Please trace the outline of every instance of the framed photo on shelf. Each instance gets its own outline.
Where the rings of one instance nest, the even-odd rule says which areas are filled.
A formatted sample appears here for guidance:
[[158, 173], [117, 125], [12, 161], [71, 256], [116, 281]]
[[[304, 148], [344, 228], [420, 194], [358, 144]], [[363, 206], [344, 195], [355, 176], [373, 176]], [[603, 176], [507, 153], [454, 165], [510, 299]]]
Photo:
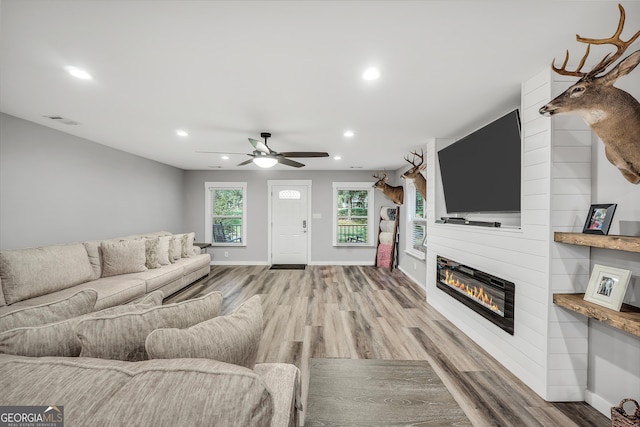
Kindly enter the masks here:
[[611, 223], [617, 204], [591, 204], [582, 233], [591, 234], [606, 235], [608, 234]]
[[622, 269], [595, 264], [584, 297], [585, 300], [619, 312], [631, 277], [631, 271]]

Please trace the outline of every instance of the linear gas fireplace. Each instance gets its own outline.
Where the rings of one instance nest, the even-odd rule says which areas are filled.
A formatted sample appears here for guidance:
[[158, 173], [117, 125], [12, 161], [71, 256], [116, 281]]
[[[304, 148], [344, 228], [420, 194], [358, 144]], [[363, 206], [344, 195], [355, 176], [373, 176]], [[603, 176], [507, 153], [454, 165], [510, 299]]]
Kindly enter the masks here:
[[437, 256], [437, 287], [512, 335], [514, 334], [514, 303], [515, 285], [511, 282], [505, 280], [440, 256]]

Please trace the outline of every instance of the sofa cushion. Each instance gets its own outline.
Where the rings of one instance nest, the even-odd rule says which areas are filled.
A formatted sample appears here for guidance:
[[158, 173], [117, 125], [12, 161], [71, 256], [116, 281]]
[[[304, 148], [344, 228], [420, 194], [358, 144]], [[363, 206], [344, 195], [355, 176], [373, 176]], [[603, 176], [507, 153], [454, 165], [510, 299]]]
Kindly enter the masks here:
[[149, 269], [156, 269], [161, 266], [159, 262], [158, 254], [158, 250], [159, 238], [158, 237], [145, 240], [145, 266]]
[[84, 289], [64, 299], [31, 307], [18, 308], [16, 311], [0, 316], [0, 333], [11, 329], [28, 326], [33, 326], [56, 322], [68, 319], [92, 312], [98, 295], [96, 291], [92, 289]]
[[129, 313], [118, 315], [84, 319], [76, 326], [76, 332], [82, 344], [81, 357], [93, 357], [109, 359], [134, 361], [147, 360], [148, 356], [145, 349], [145, 340], [151, 331], [160, 328], [185, 328], [212, 318], [219, 314], [222, 303], [222, 295], [218, 292], [213, 292], [205, 296], [178, 303], [169, 304], [136, 313]]
[[234, 364], [253, 369], [255, 363], [262, 334], [263, 323], [260, 297], [256, 295], [245, 302], [229, 315], [221, 316], [202, 322], [185, 329], [157, 329], [149, 334], [146, 339], [145, 347], [149, 357], [153, 359], [160, 358], [166, 359], [181, 358], [207, 358]]
[[177, 265], [184, 267], [185, 272], [184, 273], [185, 276], [193, 272], [205, 267], [210, 267], [211, 258], [210, 254], [198, 254], [200, 255], [195, 255], [188, 258], [182, 258], [174, 262], [176, 266]]
[[169, 254], [171, 243], [173, 236], [163, 236], [159, 238], [158, 251], [159, 264], [163, 265], [168, 265], [172, 263], [169, 258]]
[[160, 268], [148, 270], [140, 273], [136, 273], [131, 276], [140, 279], [145, 280], [146, 286], [146, 293], [163, 287], [175, 281], [181, 281], [185, 270], [182, 265], [174, 264], [169, 265], [164, 265]]
[[16, 328], [0, 333], [0, 353], [34, 357], [54, 356], [79, 357], [81, 350], [81, 343], [76, 335], [75, 328], [79, 322], [86, 318], [104, 316], [116, 315], [124, 313], [135, 312], [148, 309], [157, 305], [158, 301], [162, 302], [162, 294], [160, 290], [146, 296], [139, 303], [118, 306], [53, 323], [42, 325]]
[[43, 247], [0, 251], [0, 274], [3, 294], [8, 305], [13, 303], [71, 287], [87, 281], [91, 279], [93, 272], [86, 249], [81, 243], [64, 245], [55, 245]]
[[122, 274], [146, 271], [145, 240], [109, 240], [101, 242], [101, 247], [103, 262], [103, 266], [102, 277], [108, 277]]
[[90, 280], [96, 280], [102, 276], [102, 255], [100, 247], [101, 241], [97, 240], [82, 242], [87, 252], [91, 266], [93, 270], [93, 274]]
[[273, 426], [271, 422], [274, 412], [274, 406], [270, 391], [259, 376], [247, 369], [211, 360], [152, 360], [136, 363], [85, 358], [68, 359], [62, 358], [44, 358], [36, 359], [0, 355], [0, 387], [3, 391], [2, 405], [41, 405], [45, 402], [63, 402], [65, 415], [70, 425], [90, 426]]
[[81, 284], [71, 288], [62, 290], [23, 301], [17, 302], [14, 306], [32, 306], [55, 301], [66, 298], [83, 289], [95, 289], [98, 293], [98, 298], [95, 305], [94, 310], [99, 310], [117, 305], [125, 304], [133, 301], [145, 295], [146, 291], [146, 284], [144, 280], [132, 276], [134, 275], [122, 275], [97, 279]]

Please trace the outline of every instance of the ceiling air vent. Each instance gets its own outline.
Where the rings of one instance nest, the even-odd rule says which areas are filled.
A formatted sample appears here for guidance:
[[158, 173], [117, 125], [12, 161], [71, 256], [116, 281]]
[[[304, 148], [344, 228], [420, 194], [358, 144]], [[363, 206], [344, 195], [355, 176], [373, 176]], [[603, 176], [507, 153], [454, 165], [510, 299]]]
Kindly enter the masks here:
[[57, 122], [67, 125], [79, 125], [80, 123], [73, 120], [60, 116], [53, 115], [49, 116], [43, 116]]

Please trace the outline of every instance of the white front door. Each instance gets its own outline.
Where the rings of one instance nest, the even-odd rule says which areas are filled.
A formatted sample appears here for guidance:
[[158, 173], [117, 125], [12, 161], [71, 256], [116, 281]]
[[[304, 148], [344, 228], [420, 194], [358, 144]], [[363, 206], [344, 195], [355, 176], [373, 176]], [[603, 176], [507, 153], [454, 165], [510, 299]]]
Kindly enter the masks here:
[[271, 186], [271, 264], [308, 264], [309, 227], [308, 210], [308, 185], [303, 185], [276, 184]]

